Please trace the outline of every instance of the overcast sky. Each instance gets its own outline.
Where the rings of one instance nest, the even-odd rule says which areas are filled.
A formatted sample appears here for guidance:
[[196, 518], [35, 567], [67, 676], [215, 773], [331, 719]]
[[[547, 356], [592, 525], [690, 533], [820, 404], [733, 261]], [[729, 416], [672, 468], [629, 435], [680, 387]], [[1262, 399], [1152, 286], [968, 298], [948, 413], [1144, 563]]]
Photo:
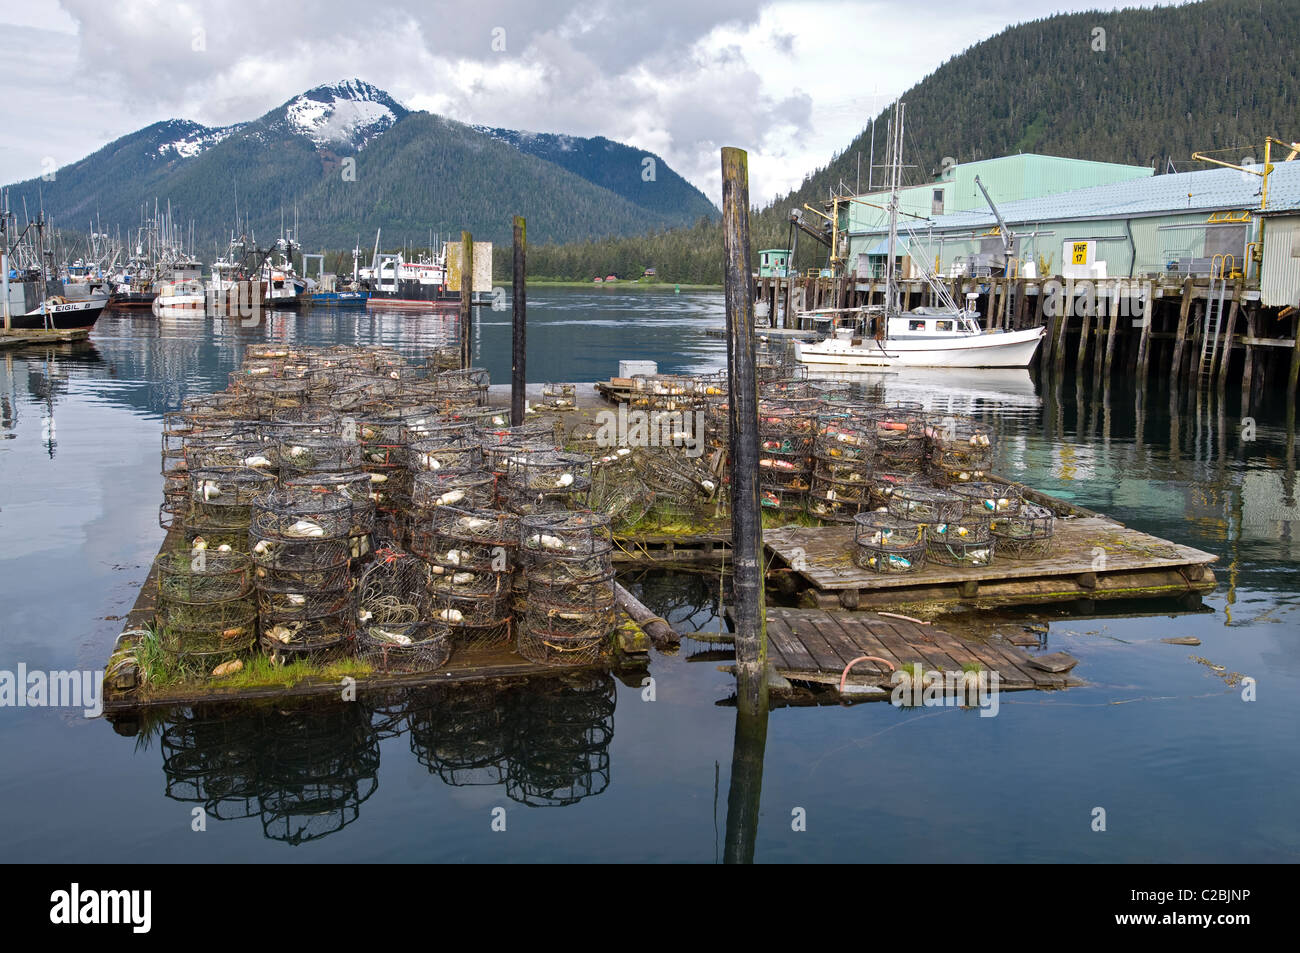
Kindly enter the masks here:
[[717, 0], [474, 0], [453, 4], [420, 0], [323, 1], [308, 5], [250, 0], [3, 0], [0, 10], [0, 60], [6, 63], [6, 94], [0, 101], [0, 183], [39, 175], [46, 156], [65, 166], [121, 135], [162, 119], [187, 118], [212, 126], [250, 120], [312, 86], [356, 76], [385, 89], [406, 105], [472, 123], [615, 139], [658, 153], [716, 202], [719, 197], [719, 147], [734, 144], [750, 151], [751, 199], [758, 205], [789, 189], [851, 140], [881, 107], [955, 54], [1013, 24], [1059, 12], [1135, 5], [1099, 0], [869, 0], [865, 2]]

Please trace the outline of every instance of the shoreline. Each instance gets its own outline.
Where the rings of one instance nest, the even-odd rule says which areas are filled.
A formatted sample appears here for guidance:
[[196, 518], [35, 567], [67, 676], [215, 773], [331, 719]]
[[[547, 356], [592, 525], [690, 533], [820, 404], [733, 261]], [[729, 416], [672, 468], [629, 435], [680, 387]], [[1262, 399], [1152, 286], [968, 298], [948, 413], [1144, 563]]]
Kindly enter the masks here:
[[529, 277], [526, 282], [526, 286], [584, 288], [603, 290], [611, 287], [620, 290], [638, 290], [651, 292], [656, 291], [672, 293], [676, 290], [685, 291], [723, 291], [722, 284], [698, 284], [658, 282], [650, 283], [631, 280], [625, 281], [618, 281], [609, 286], [604, 283], [597, 284], [593, 282], [543, 279]]

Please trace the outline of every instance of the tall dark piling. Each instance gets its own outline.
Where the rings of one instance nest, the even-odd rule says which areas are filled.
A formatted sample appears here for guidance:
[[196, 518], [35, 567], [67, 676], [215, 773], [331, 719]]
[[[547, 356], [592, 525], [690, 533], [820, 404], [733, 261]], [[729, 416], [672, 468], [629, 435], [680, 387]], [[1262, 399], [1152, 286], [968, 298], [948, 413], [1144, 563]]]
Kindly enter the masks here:
[[459, 319], [460, 328], [461, 366], [467, 368], [471, 366], [472, 360], [471, 322], [473, 297], [473, 240], [470, 232], [462, 231], [461, 273]]
[[525, 410], [526, 371], [526, 224], [524, 218], [516, 216], [513, 221], [513, 276], [512, 299], [512, 367], [511, 390], [511, 426], [523, 425]]
[[759, 495], [759, 449], [747, 163], [746, 151], [725, 146], [721, 153], [725, 300], [728, 356], [730, 463], [735, 641], [737, 657], [738, 707], [742, 716], [753, 716], [767, 709], [767, 653], [761, 519]]

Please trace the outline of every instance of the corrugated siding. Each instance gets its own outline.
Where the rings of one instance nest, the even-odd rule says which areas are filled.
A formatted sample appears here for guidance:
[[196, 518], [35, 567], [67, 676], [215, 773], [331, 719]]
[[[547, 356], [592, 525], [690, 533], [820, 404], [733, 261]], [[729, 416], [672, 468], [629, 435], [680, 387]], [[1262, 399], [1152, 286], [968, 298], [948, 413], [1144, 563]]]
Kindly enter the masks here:
[[1300, 305], [1300, 216], [1267, 218], [1264, 231], [1263, 260], [1261, 274], [1261, 303], [1265, 306]]

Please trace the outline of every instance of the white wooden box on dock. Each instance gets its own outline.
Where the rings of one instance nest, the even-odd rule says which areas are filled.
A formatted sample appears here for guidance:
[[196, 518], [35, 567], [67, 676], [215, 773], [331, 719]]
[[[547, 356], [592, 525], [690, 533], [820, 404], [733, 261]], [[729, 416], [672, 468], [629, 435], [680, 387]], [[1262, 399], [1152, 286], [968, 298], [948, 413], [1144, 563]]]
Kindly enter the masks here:
[[649, 376], [658, 374], [657, 362], [645, 360], [620, 360], [618, 376], [623, 379], [641, 375]]

